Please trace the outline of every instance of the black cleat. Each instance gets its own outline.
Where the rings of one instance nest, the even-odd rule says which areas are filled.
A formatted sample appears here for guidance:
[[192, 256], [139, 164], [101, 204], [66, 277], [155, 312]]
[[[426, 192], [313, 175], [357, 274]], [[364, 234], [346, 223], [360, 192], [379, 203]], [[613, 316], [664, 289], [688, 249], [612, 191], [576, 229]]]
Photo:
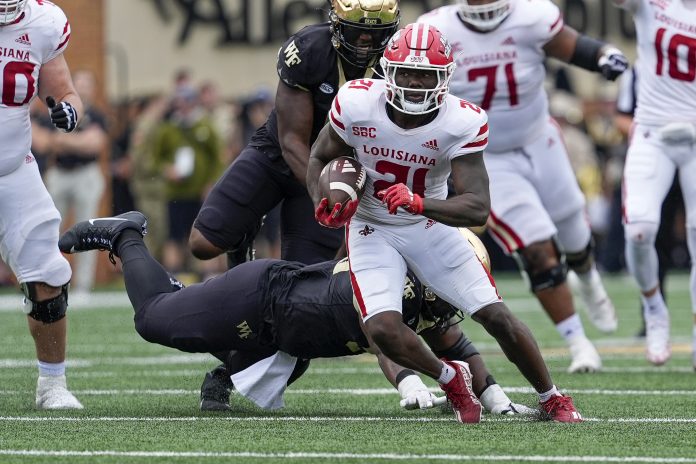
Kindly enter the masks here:
[[224, 364], [222, 364], [206, 374], [201, 387], [200, 402], [200, 411], [223, 411], [230, 410], [229, 404], [231, 391], [234, 385]]
[[116, 240], [124, 230], [132, 229], [144, 236], [147, 232], [147, 219], [143, 214], [137, 211], [131, 211], [114, 217], [95, 218], [77, 223], [61, 236], [59, 242], [59, 249], [65, 253], [74, 253], [92, 250], [103, 250], [113, 252]]

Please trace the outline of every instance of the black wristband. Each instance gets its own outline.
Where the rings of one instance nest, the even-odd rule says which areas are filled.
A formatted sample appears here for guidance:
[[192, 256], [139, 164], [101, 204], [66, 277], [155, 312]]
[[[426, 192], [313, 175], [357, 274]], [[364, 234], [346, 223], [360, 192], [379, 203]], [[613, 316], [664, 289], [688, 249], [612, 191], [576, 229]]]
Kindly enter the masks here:
[[416, 375], [416, 374], [413, 370], [409, 369], [403, 369], [396, 375], [396, 379], [395, 380], [397, 385], [406, 377], [412, 375]]
[[570, 63], [587, 70], [595, 72], [599, 71], [598, 61], [601, 49], [606, 45], [606, 43], [582, 34], [577, 39], [575, 50], [570, 60]]

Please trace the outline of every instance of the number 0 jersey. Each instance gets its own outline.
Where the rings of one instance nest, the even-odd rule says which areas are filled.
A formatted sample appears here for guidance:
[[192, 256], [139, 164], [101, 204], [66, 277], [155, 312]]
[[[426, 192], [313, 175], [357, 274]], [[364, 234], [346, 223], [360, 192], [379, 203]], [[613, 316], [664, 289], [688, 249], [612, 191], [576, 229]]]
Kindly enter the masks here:
[[669, 122], [679, 121], [696, 123], [696, 15], [696, 9], [688, 9], [682, 0], [614, 0], [619, 6], [633, 13], [636, 26], [638, 54], [637, 69], [640, 76], [638, 91], [635, 122], [646, 125], [661, 126]]
[[59, 7], [48, 1], [29, 0], [22, 14], [15, 23], [0, 27], [0, 80], [2, 87], [0, 108], [0, 175], [4, 175], [15, 170], [23, 163], [31, 148], [31, 126], [29, 112], [30, 101], [38, 94], [38, 80], [40, 67], [62, 53], [67, 47], [70, 35], [70, 26], [64, 13]]
[[333, 128], [346, 143], [354, 148], [356, 157], [366, 169], [368, 176], [366, 189], [355, 216], [367, 222], [376, 221], [387, 224], [409, 224], [423, 220], [422, 216], [413, 215], [399, 209], [396, 215], [390, 215], [376, 193], [395, 184], [404, 183], [414, 192], [424, 197], [443, 200], [447, 198], [447, 180], [451, 171], [451, 160], [459, 156], [482, 151], [486, 148], [488, 139], [487, 113], [477, 106], [448, 94], [434, 120], [423, 126], [412, 129], [402, 129], [389, 119], [386, 106], [385, 85], [384, 80], [364, 79], [351, 81], [342, 86], [333, 102], [329, 119]]
[[548, 0], [511, 0], [512, 12], [494, 31], [478, 32], [467, 28], [458, 15], [459, 8], [455, 5], [442, 7], [420, 17], [418, 21], [434, 25], [446, 36], [452, 46], [457, 65], [450, 86], [451, 93], [476, 104], [488, 112], [492, 134], [487, 152], [505, 152], [532, 142], [543, 133], [549, 118], [548, 99], [543, 86], [546, 73], [544, 67], [545, 53], [542, 47], [562, 29], [564, 23], [558, 7]]

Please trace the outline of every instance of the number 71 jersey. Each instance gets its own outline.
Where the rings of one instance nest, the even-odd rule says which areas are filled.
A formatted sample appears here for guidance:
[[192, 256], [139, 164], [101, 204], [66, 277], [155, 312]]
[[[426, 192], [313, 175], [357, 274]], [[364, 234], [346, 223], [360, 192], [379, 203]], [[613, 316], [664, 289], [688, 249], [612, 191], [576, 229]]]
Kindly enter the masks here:
[[638, 51], [637, 65], [639, 80], [635, 119], [637, 123], [654, 126], [661, 126], [670, 122], [696, 122], [696, 9], [690, 9], [685, 6], [686, 1], [676, 0], [614, 0], [617, 5], [633, 13], [636, 26]]
[[334, 99], [329, 115], [330, 123], [337, 134], [350, 146], [354, 148], [356, 157], [366, 169], [368, 175], [366, 189], [355, 216], [365, 221], [392, 224], [410, 224], [423, 220], [423, 216], [414, 216], [399, 208], [397, 215], [390, 215], [376, 193], [398, 183], [406, 184], [413, 192], [423, 197], [444, 200], [447, 196], [447, 180], [451, 171], [451, 161], [456, 157], [483, 151], [488, 143], [487, 115], [481, 108], [448, 94], [434, 120], [423, 126], [411, 129], [399, 128], [388, 116], [384, 80], [363, 79], [350, 81], [343, 85]]
[[15, 23], [0, 27], [0, 81], [2, 89], [0, 103], [0, 175], [4, 175], [17, 169], [31, 150], [31, 126], [29, 114], [29, 104], [38, 93], [38, 80], [40, 67], [62, 53], [67, 47], [70, 35], [70, 26], [64, 13], [59, 7], [46, 0], [29, 0], [22, 14]]

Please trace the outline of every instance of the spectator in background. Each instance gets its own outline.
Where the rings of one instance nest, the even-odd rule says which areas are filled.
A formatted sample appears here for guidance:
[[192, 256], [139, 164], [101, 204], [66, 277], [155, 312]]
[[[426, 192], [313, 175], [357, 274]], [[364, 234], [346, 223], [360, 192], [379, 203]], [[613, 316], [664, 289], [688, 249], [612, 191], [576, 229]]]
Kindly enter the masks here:
[[172, 112], [168, 120], [164, 121], [157, 129], [154, 137], [152, 153], [157, 171], [165, 178], [169, 225], [169, 235], [164, 248], [163, 264], [172, 272], [192, 271], [185, 263], [188, 254], [185, 247], [193, 222], [197, 215], [207, 192], [222, 171], [220, 154], [222, 148], [220, 138], [211, 121], [206, 115], [199, 103], [197, 91], [193, 87], [181, 86], [176, 89], [172, 105]]
[[159, 167], [153, 155], [153, 147], [157, 129], [165, 118], [170, 106], [169, 98], [162, 96], [145, 97], [140, 103], [141, 107], [135, 120], [129, 142], [129, 151], [132, 164], [132, 170], [131, 187], [137, 209], [147, 215], [151, 230], [145, 237], [146, 244], [156, 258], [162, 261], [164, 244], [167, 239], [168, 224], [166, 190], [166, 181], [159, 171]]
[[116, 215], [136, 209], [130, 186], [132, 176], [133, 164], [129, 151], [134, 121], [140, 109], [140, 102], [130, 99], [126, 99], [117, 106], [116, 113], [112, 115], [114, 122], [111, 126], [116, 128], [112, 133], [112, 144], [110, 164], [112, 203], [112, 215]]
[[[56, 130], [47, 117], [35, 119], [32, 142], [44, 154], [48, 157], [48, 168], [45, 175], [46, 186], [57, 208], [64, 219], [69, 218], [71, 213], [75, 222], [86, 220], [98, 214], [99, 205], [105, 186], [105, 182], [100, 163], [106, 153], [108, 141], [106, 119], [103, 113], [93, 106], [97, 86], [94, 74], [87, 70], [78, 70], [73, 75], [74, 86], [84, 105], [84, 110], [82, 122], [73, 133], [69, 134]], [[90, 293], [94, 283], [96, 267], [96, 257], [87, 255], [76, 256], [72, 285], [73, 291], [71, 295], [76, 297]], [[64, 222], [63, 226], [69, 225]]]

